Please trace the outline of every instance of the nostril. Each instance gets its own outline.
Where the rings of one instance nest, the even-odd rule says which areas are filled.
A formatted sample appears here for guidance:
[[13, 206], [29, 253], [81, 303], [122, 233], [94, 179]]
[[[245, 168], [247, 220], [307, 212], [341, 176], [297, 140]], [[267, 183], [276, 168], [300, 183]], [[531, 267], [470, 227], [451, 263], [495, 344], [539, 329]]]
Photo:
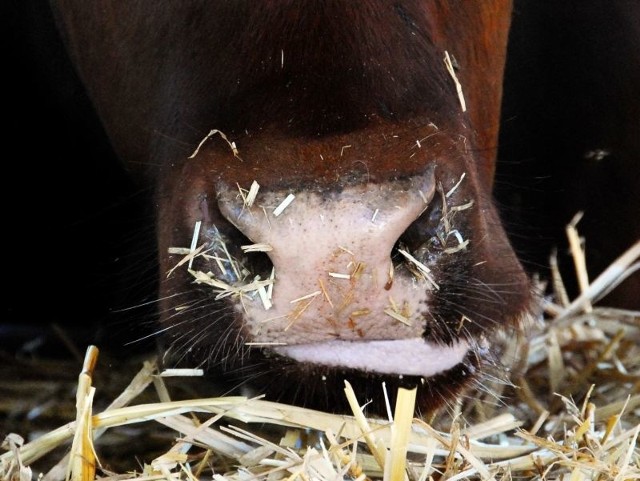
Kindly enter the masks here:
[[[197, 283], [211, 286], [222, 295], [231, 294], [246, 287], [255, 281], [269, 279], [273, 268], [271, 261], [266, 253], [259, 250], [242, 248], [251, 245], [252, 241], [217, 211], [216, 206], [210, 206], [206, 195], [202, 195], [195, 206], [198, 213], [193, 216], [198, 219], [195, 224], [191, 246], [189, 249], [177, 249], [175, 253], [186, 254], [184, 261], [188, 260], [188, 270]], [[257, 295], [255, 289], [245, 292], [250, 296]]]
[[441, 233], [443, 229], [444, 196], [440, 194], [442, 190], [438, 188], [427, 207], [421, 214], [403, 233], [395, 244], [392, 253], [392, 260], [396, 268], [400, 267], [406, 269], [415, 279], [425, 279], [431, 288], [438, 289], [439, 287], [431, 271], [437, 265], [442, 252]]
[[425, 243], [435, 248], [438, 243], [438, 230], [442, 219], [443, 205], [442, 196], [436, 194], [422, 214], [405, 230], [394, 247], [394, 252], [402, 246], [413, 252], [425, 247]]
[[[416, 271], [416, 265], [422, 264], [428, 269], [442, 263], [442, 257], [455, 254], [460, 251], [465, 250], [469, 241], [464, 237], [466, 224], [463, 213], [473, 206], [473, 201], [459, 203], [453, 201], [450, 195], [460, 183], [446, 195], [441, 185], [436, 188], [436, 192], [428, 206], [421, 214], [402, 234], [394, 246], [393, 255], [393, 260], [396, 265], [405, 265], [416, 277], [422, 277], [422, 273]], [[424, 271], [421, 267], [418, 271]]]
[[252, 243], [238, 230], [232, 226], [227, 226], [223, 234], [216, 224], [209, 224], [203, 231], [201, 237], [205, 245], [201, 258], [202, 264], [222, 280], [229, 283], [238, 283], [262, 274], [263, 277], [270, 267], [268, 257], [264, 252], [246, 251], [241, 248]]

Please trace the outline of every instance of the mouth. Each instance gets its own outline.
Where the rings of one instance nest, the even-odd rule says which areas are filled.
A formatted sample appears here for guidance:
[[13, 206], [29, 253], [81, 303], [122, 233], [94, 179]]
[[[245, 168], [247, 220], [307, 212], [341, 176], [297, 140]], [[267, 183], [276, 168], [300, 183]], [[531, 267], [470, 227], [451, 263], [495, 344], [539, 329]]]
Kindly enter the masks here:
[[274, 348], [275, 352], [299, 362], [305, 362], [333, 367], [353, 369], [365, 372], [401, 376], [416, 376], [428, 378], [448, 370], [463, 362], [470, 350], [469, 344], [465, 341], [461, 341], [448, 346], [425, 341], [424, 339], [416, 338], [412, 339], [361, 341], [345, 341], [337, 340], [307, 344], [299, 344]]

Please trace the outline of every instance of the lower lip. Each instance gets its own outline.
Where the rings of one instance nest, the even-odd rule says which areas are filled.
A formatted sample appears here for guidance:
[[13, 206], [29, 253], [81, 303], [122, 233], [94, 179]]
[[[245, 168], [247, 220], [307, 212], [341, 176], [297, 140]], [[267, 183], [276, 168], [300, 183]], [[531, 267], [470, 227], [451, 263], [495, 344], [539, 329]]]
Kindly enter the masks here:
[[466, 342], [459, 342], [450, 346], [427, 342], [423, 339], [404, 339], [400, 340], [356, 341], [332, 341], [309, 344], [301, 344], [279, 347], [274, 350], [279, 354], [291, 358], [297, 361], [329, 366], [346, 368], [387, 375], [431, 377], [451, 369], [463, 361], [470, 348]]

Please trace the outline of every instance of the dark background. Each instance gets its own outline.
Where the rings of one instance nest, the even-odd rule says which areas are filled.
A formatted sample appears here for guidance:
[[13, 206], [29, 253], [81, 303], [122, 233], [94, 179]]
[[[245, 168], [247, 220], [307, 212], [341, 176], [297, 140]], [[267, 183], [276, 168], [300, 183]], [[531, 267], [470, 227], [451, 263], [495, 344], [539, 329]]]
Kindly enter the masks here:
[[[146, 191], [132, 183], [115, 157], [64, 52], [45, 0], [12, 0], [2, 5], [3, 119], [3, 163], [4, 300], [0, 329], [0, 349], [18, 349], [27, 354], [66, 354], [52, 326], [60, 326], [82, 350], [89, 341], [114, 351], [152, 331], [155, 284], [153, 221]], [[640, 9], [631, 7], [629, 19], [619, 15], [631, 2], [517, 1], [507, 69], [503, 126], [495, 191], [512, 240], [529, 270], [545, 272], [549, 251], [559, 245], [562, 265], [568, 268], [563, 227], [578, 209], [587, 209], [582, 231], [587, 237], [588, 252], [596, 274], [637, 235], [637, 227], [621, 226], [618, 219], [640, 215], [638, 170], [625, 152], [637, 146], [623, 135], [611, 136], [614, 130], [640, 133], [640, 125], [617, 115], [620, 104], [640, 101], [639, 45], [629, 46], [629, 24]], [[587, 158], [597, 148], [611, 152], [600, 161]], [[127, 350], [150, 349], [149, 342], [134, 342]], [[615, 239], [610, 244], [599, 241], [599, 237]]]
[[[4, 258], [3, 309], [0, 321], [0, 349], [9, 346], [39, 353], [69, 355], [68, 350], [59, 347], [59, 336], [51, 327], [60, 326], [76, 343], [82, 352], [90, 341], [104, 348], [118, 349], [148, 333], [154, 304], [142, 305], [155, 299], [155, 281], [153, 221], [145, 191], [131, 182], [115, 156], [68, 60], [56, 31], [47, 0], [13, 0], [3, 4], [2, 24], [3, 96], [3, 206]], [[148, 342], [126, 346], [129, 352], [150, 347]]]
[[[534, 272], [547, 267], [549, 253], [557, 246], [561, 267], [571, 295], [577, 294], [573, 265], [567, 252], [565, 226], [579, 210], [585, 213], [577, 228], [585, 240], [589, 274], [591, 281], [640, 238], [640, 5], [637, 0], [516, 0], [505, 76], [502, 120], [496, 192], [513, 243], [527, 267]], [[603, 301], [603, 305], [640, 310], [640, 272], [636, 273]]]

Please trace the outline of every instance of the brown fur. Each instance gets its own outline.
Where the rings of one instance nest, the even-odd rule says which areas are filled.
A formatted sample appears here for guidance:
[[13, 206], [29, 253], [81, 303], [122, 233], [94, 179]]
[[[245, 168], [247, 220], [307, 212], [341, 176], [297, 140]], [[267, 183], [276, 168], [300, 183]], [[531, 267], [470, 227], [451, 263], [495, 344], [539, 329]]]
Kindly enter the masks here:
[[[129, 167], [156, 185], [161, 282], [161, 315], [179, 354], [188, 350], [199, 353], [243, 382], [262, 379], [256, 386], [278, 396], [283, 392], [269, 380], [276, 372], [279, 379], [295, 383], [297, 392], [288, 397], [305, 403], [331, 407], [344, 375], [354, 376], [357, 384], [372, 386], [372, 375], [283, 363], [267, 353], [246, 350], [242, 321], [224, 302], [213, 301], [205, 289], [190, 286], [190, 278], [182, 271], [165, 280], [165, 274], [178, 261], [167, 253], [168, 247], [188, 246], [196, 219], [215, 226], [239, 247], [244, 237], [217, 210], [216, 185], [247, 186], [255, 177], [268, 189], [296, 186], [329, 196], [354, 183], [375, 183], [417, 175], [433, 164], [444, 191], [450, 190], [464, 172], [467, 178], [451, 200], [458, 204], [474, 200], [474, 209], [460, 216], [459, 226], [468, 234], [471, 248], [450, 260], [444, 255], [438, 267], [444, 284], [425, 319], [425, 338], [450, 345], [459, 336], [475, 341], [491, 334], [495, 328], [515, 323], [530, 301], [528, 281], [506, 238], [491, 199], [504, 64], [511, 11], [510, 1], [313, 1], [148, 3], [131, 1], [121, 8], [117, 3], [58, 0], [60, 22], [76, 64], [118, 153]], [[482, 361], [478, 350], [466, 362], [449, 373], [426, 381], [419, 394], [419, 410], [430, 410], [460, 391], [475, 374]], [[226, 133], [241, 149], [239, 160], [220, 137], [211, 138], [193, 160], [186, 158], [212, 127]], [[452, 78], [444, 67], [444, 51], [453, 54], [469, 111], [462, 112]], [[429, 219], [421, 217], [401, 241], [417, 248], [426, 240]], [[320, 386], [295, 381], [320, 372], [328, 380]], [[455, 329], [463, 315], [472, 320], [462, 332]]]

